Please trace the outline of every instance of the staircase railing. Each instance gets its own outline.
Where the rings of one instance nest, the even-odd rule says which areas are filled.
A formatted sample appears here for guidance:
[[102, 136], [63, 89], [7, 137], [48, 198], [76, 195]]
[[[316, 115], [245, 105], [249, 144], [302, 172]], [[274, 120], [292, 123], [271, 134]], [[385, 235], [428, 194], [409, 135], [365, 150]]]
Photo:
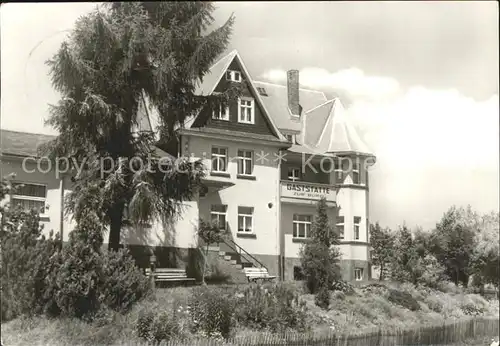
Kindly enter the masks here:
[[[226, 244], [229, 248], [237, 253], [246, 260], [251, 263], [252, 262], [251, 260], [252, 260], [258, 264], [261, 268], [263, 268], [267, 270], [267, 267], [263, 264], [256, 258], [253, 256], [231, 239], [225, 239], [225, 237], [224, 236], [221, 240], [221, 241]], [[245, 257], [247, 256], [251, 259], [250, 261], [249, 259]], [[243, 251], [246, 255], [246, 256], [242, 254]]]

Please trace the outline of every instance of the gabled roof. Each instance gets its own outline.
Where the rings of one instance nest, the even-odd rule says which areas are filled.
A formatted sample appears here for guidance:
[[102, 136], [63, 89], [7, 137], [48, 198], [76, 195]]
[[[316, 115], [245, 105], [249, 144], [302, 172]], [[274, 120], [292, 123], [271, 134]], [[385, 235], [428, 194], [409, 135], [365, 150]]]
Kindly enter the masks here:
[[134, 127], [134, 131], [143, 132], [153, 132], [154, 136], [157, 141], [160, 139], [159, 136], [158, 126], [159, 126], [158, 112], [155, 108], [150, 106], [147, 95], [143, 91], [139, 101], [139, 103], [136, 118], [136, 123]]
[[[199, 95], [210, 95], [219, 83], [230, 64], [236, 59], [242, 68], [242, 71], [248, 82], [250, 90], [254, 95], [257, 103], [263, 111], [263, 115], [269, 122], [271, 129], [276, 136], [280, 141], [287, 142], [286, 138], [282, 134], [270, 115], [253, 81], [249, 72], [240, 56], [236, 50], [233, 50], [227, 55], [218, 60], [211, 68], [209, 73], [204, 76], [203, 81], [199, 83], [195, 93]], [[188, 129], [192, 123], [194, 123], [195, 119], [187, 119], [185, 126]]]
[[205, 96], [212, 94], [218, 84], [231, 63], [237, 54], [237, 50], [233, 50], [228, 54], [217, 61], [210, 69], [208, 73], [203, 76], [203, 80], [197, 84], [197, 88], [195, 90], [195, 94]]
[[[262, 96], [262, 99], [271, 116], [280, 130], [287, 130], [299, 132], [302, 126], [299, 119], [292, 119], [292, 117], [288, 107], [288, 98], [287, 87], [288, 86], [259, 81], [254, 81], [255, 87], [264, 88], [268, 96]], [[303, 113], [324, 103], [327, 99], [324, 93], [320, 91], [299, 88], [299, 102], [302, 108]]]
[[308, 147], [318, 153], [345, 154], [355, 153], [372, 156], [371, 151], [361, 139], [354, 127], [349, 120], [342, 104], [338, 98], [336, 98], [308, 112], [304, 116], [304, 125], [302, 139], [302, 145]]
[[[57, 138], [57, 136], [24, 132], [15, 131], [0, 129], [0, 155], [7, 155], [25, 157], [39, 157], [38, 150], [41, 145], [45, 144]], [[154, 151], [157, 156], [161, 157], [172, 156], [155, 146]]]
[[0, 132], [0, 154], [14, 155], [17, 156], [31, 156], [35, 157], [39, 155], [37, 151], [40, 146], [56, 138], [56, 136], [41, 134], [29, 133], [2, 129]]
[[332, 109], [334, 104], [333, 100], [329, 100], [313, 108], [305, 113], [302, 117], [302, 121], [301, 123], [302, 127], [301, 136], [299, 136], [299, 143], [308, 146], [316, 147], [317, 141], [326, 125], [327, 121]]

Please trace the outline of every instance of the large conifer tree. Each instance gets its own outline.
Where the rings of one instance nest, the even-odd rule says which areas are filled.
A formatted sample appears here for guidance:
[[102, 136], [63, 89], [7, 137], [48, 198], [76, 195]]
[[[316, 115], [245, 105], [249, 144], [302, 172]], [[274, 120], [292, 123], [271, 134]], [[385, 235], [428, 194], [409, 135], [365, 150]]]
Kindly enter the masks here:
[[[80, 173], [75, 179], [66, 209], [73, 214], [77, 222], [84, 216], [83, 210], [90, 207], [97, 211], [101, 221], [109, 227], [109, 248], [114, 250], [119, 247], [121, 230], [124, 222], [124, 211], [128, 211], [129, 219], [133, 222], [151, 221], [155, 217], [173, 217], [178, 215], [182, 201], [190, 198], [203, 175], [200, 161], [193, 164], [186, 159], [177, 160], [175, 170], [171, 164], [162, 159], [162, 170], [145, 164], [155, 155], [155, 145], [168, 142], [174, 134], [176, 127], [183, 125], [185, 119], [196, 114], [204, 107], [215, 109], [224, 105], [238, 93], [231, 89], [225, 93], [208, 97], [195, 95], [196, 82], [200, 82], [218, 56], [225, 51], [231, 33], [233, 21], [232, 15], [220, 28], [207, 32], [214, 20], [210, 14], [215, 10], [211, 2], [119, 2], [108, 4], [80, 18], [68, 38], [49, 62], [52, 85], [62, 96], [59, 102], [51, 107], [51, 115], [47, 122], [59, 131], [59, 136], [48, 148], [54, 156], [65, 156], [83, 167]], [[160, 143], [155, 143], [151, 133], [134, 133], [139, 106], [144, 98], [159, 112]]]
[[326, 292], [331, 288], [333, 283], [341, 278], [339, 263], [341, 255], [338, 248], [339, 242], [339, 236], [329, 220], [327, 203], [324, 197], [317, 203], [317, 214], [312, 225], [310, 237], [301, 250], [301, 261], [307, 287], [310, 293], [317, 293], [323, 290]]

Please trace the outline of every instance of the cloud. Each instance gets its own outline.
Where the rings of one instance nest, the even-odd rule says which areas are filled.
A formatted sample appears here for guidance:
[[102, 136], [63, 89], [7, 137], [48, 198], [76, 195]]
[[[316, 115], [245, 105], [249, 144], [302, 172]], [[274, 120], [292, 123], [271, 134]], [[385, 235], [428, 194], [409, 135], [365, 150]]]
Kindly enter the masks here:
[[490, 99], [480, 102], [462, 95], [457, 90], [433, 90], [422, 87], [412, 87], [403, 95], [388, 102], [364, 101], [354, 102], [347, 110], [353, 120], [370, 138], [371, 144], [377, 147], [380, 155], [397, 160], [397, 164], [413, 169], [430, 165], [440, 167], [494, 168], [498, 166], [499, 112], [498, 95], [494, 95]]
[[[359, 69], [354, 68], [331, 72], [324, 69], [307, 67], [300, 71], [300, 82], [302, 86], [317, 89], [333, 91], [342, 90], [351, 96], [347, 111], [350, 117], [356, 124], [373, 150], [378, 150], [378, 156], [397, 159], [399, 165], [403, 164], [414, 169], [424, 163], [446, 167], [464, 165], [479, 167], [491, 167], [498, 164], [499, 117], [498, 94], [485, 101], [477, 101], [461, 94], [455, 89], [444, 90], [430, 89], [423, 86], [413, 86], [404, 91], [399, 86], [398, 81], [391, 77], [377, 76], [369, 76]], [[275, 82], [285, 82], [287, 73], [281, 69], [272, 69], [263, 74], [262, 78]]]
[[498, 210], [499, 188], [498, 176], [499, 168], [499, 97], [495, 95], [484, 101], [477, 101], [467, 97], [454, 90], [434, 90], [419, 86], [410, 88], [406, 93], [392, 99], [383, 101], [365, 100], [355, 100], [347, 109], [348, 115], [363, 134], [364, 139], [377, 156], [377, 162], [371, 173], [371, 201], [372, 215], [375, 219], [384, 220], [392, 226], [405, 220], [410, 225], [420, 225], [427, 229], [433, 227], [444, 211], [453, 205], [470, 205], [482, 212]]
[[[327, 88], [333, 90], [347, 93], [350, 97], [363, 98], [380, 99], [397, 93], [400, 87], [398, 81], [390, 77], [374, 76], [366, 76], [363, 71], [357, 68], [351, 68], [342, 70], [332, 73], [324, 69], [315, 67], [307, 67], [300, 70], [300, 84], [308, 88], [321, 89]], [[282, 82], [286, 81], [286, 71], [279, 69], [272, 69], [263, 74], [261, 77], [273, 82]]]
[[[433, 227], [444, 211], [452, 205], [471, 205], [481, 211], [498, 210], [499, 188], [498, 176], [499, 168], [499, 98], [497, 94], [482, 102], [468, 97], [453, 89], [445, 90], [430, 89], [424, 86], [413, 86], [403, 91], [396, 80], [390, 77], [378, 77], [368, 76], [358, 69], [349, 69], [331, 73], [322, 69], [306, 68], [300, 71], [301, 85], [326, 91], [344, 91], [351, 97], [346, 107], [347, 114], [367, 144], [377, 157], [377, 162], [370, 174], [370, 200], [372, 221], [379, 220], [392, 227], [405, 221], [410, 225], [420, 225], [427, 229]], [[286, 71], [275, 69], [267, 72], [263, 77], [271, 81], [282, 82], [286, 81]]]

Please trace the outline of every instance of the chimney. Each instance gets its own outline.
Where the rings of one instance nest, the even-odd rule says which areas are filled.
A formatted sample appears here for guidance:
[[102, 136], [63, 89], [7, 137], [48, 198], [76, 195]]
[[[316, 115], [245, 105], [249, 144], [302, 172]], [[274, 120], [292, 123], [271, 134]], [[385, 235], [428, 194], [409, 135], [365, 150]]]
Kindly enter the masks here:
[[296, 116], [300, 116], [301, 114], [299, 103], [299, 70], [288, 70], [287, 73], [287, 78], [288, 100], [288, 106], [292, 114]]

